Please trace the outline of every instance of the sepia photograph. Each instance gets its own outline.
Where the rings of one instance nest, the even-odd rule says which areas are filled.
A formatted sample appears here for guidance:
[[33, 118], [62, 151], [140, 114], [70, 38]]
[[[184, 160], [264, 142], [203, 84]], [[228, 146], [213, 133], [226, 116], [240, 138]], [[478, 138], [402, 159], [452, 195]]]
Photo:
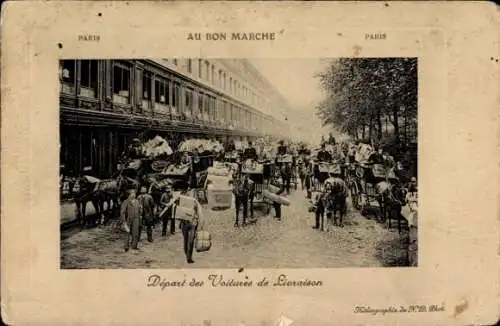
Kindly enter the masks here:
[[489, 325], [497, 321], [498, 247], [498, 133], [498, 56], [496, 52], [498, 13], [490, 3], [414, 2], [199, 2], [181, 1], [77, 2], [9, 1], [2, 3], [1, 60], [2, 150], [1, 319], [6, 325], [27, 324], [231, 326], [255, 326], [344, 325]]
[[418, 75], [417, 58], [339, 58], [296, 59], [207, 58], [59, 60], [60, 237], [60, 268], [65, 269], [178, 268], [309, 268], [373, 267], [414, 267], [418, 265]]

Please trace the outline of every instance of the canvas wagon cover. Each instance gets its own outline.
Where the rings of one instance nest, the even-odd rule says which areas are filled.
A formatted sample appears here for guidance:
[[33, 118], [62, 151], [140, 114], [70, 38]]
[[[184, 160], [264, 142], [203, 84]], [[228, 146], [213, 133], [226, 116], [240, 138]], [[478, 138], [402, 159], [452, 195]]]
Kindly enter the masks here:
[[189, 169], [189, 167], [188, 165], [176, 167], [175, 165], [169, 165], [162, 173], [165, 175], [186, 175]]
[[264, 169], [263, 166], [263, 164], [258, 163], [254, 161], [244, 161], [242, 165], [242, 173], [249, 174], [262, 174]]
[[341, 174], [341, 166], [340, 164], [336, 164], [320, 163], [319, 166], [319, 171], [320, 173], [324, 173]]
[[386, 169], [383, 165], [379, 164], [374, 164], [372, 168], [373, 177], [381, 179], [385, 179], [386, 177], [390, 179], [397, 179], [397, 177], [394, 172], [393, 169], [387, 170]]

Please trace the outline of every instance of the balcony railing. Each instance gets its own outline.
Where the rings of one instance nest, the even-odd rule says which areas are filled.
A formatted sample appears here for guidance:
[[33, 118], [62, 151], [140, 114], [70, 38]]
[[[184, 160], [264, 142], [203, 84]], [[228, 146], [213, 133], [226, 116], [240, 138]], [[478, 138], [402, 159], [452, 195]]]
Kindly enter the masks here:
[[127, 105], [129, 104], [129, 96], [128, 91], [120, 91], [120, 93], [118, 94], [113, 94], [113, 102], [118, 104]]
[[66, 94], [73, 95], [74, 97], [75, 93], [75, 85], [73, 84], [65, 83], [61, 83], [61, 92]]
[[94, 98], [96, 97], [96, 91], [94, 89], [85, 87], [81, 87], [80, 90], [80, 95], [85, 97]]

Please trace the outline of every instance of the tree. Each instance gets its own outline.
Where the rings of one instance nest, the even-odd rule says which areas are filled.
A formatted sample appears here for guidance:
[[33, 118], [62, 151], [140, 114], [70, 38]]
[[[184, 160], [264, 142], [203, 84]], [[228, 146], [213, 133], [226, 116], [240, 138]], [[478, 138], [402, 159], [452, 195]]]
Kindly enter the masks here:
[[[326, 96], [317, 106], [317, 113], [324, 125], [330, 125], [343, 132], [347, 133], [354, 138], [365, 138], [368, 127], [368, 140], [372, 142], [381, 142], [383, 137], [383, 121], [390, 121], [393, 130], [391, 136], [398, 145], [401, 139], [401, 127], [406, 131], [410, 121], [415, 122], [417, 115], [418, 86], [416, 58], [340, 58], [331, 61], [325, 70], [317, 75], [320, 85], [325, 92]], [[402, 117], [406, 118], [404, 122], [400, 121]], [[405, 138], [405, 142], [409, 141]]]

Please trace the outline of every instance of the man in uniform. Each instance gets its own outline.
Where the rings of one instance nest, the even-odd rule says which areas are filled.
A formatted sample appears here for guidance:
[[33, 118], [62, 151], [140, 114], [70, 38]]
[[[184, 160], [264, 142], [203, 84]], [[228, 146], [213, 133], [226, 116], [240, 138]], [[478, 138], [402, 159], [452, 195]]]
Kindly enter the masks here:
[[287, 153], [287, 147], [285, 145], [283, 140], [280, 140], [279, 145], [277, 151], [277, 155], [279, 156], [288, 154]]
[[412, 193], [416, 193], [417, 191], [417, 181], [416, 177], [411, 177], [411, 179], [408, 185], [408, 192]]
[[332, 133], [329, 133], [328, 143], [331, 145], [336, 145], [336, 139], [334, 138]]
[[303, 157], [305, 156], [309, 156], [311, 153], [309, 149], [308, 149], [304, 143], [302, 143], [298, 152], [299, 155]]
[[383, 150], [382, 148], [376, 147], [375, 146], [375, 151], [370, 155], [368, 161], [372, 164], [382, 164], [384, 163]]
[[162, 236], [165, 237], [167, 232], [167, 225], [170, 220], [170, 234], [175, 234], [175, 221], [174, 217], [172, 213], [173, 209], [172, 207], [173, 201], [172, 188], [169, 184], [166, 188], [161, 197], [160, 202], [160, 206], [162, 210], [161, 213], [164, 213], [160, 216], [162, 223]]
[[193, 204], [193, 215], [184, 214], [178, 217], [181, 221], [180, 223], [183, 236], [184, 251], [188, 264], [194, 263], [193, 259], [192, 259], [196, 234], [199, 223], [203, 221], [202, 209], [199, 203], [195, 198], [195, 194], [193, 190], [184, 192], [184, 194], [173, 199], [177, 205], [182, 205], [182, 207], [186, 207], [180, 202], [182, 201], [186, 204]]
[[[141, 193], [137, 198], [142, 208], [142, 220], [143, 224], [146, 228], [147, 232], [147, 238], [149, 242], [153, 242], [152, 231], [154, 223], [154, 210], [155, 206], [154, 201], [151, 195], [147, 191], [146, 187], [142, 186], [141, 189]], [[140, 234], [139, 237], [140, 239]]]
[[122, 203], [121, 208], [121, 218], [123, 223], [127, 225], [128, 231], [125, 238], [125, 251], [126, 253], [129, 249], [131, 245], [133, 249], [138, 250], [138, 245], [140, 234], [140, 229], [142, 212], [142, 208], [139, 202], [136, 197], [136, 193], [135, 189], [130, 189], [128, 193], [128, 198]]
[[317, 158], [319, 162], [329, 162], [332, 160], [332, 156], [325, 148], [325, 144], [321, 144], [321, 149], [318, 153]]
[[245, 150], [243, 154], [243, 160], [247, 160], [250, 159], [254, 161], [256, 161], [258, 157], [256, 149], [253, 146], [252, 142], [249, 142], [249, 147], [245, 149]]
[[232, 152], [236, 150], [236, 148], [234, 140], [230, 140], [227, 145], [226, 150], [227, 153]]

